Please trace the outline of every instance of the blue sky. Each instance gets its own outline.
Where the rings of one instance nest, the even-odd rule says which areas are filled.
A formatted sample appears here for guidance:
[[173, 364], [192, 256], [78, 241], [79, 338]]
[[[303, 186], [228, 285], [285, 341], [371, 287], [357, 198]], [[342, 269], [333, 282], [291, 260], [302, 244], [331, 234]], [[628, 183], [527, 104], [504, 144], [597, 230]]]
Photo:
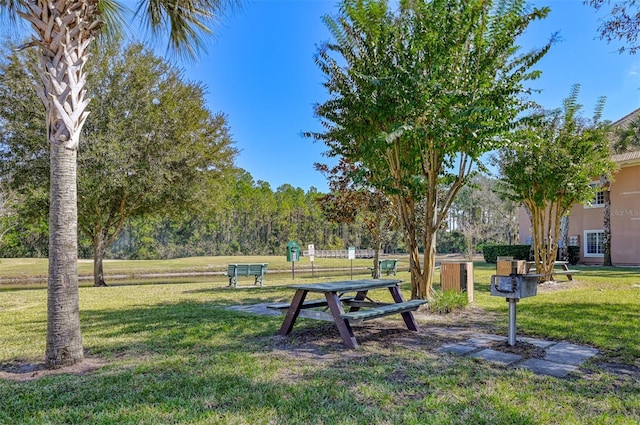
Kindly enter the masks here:
[[[186, 78], [203, 82], [208, 89], [207, 100], [210, 109], [227, 115], [233, 137], [240, 152], [236, 165], [247, 170], [255, 180], [267, 181], [274, 190], [285, 182], [307, 190], [312, 186], [323, 192], [328, 190], [325, 178], [313, 169], [313, 163], [327, 161], [322, 155], [324, 145], [302, 137], [301, 132], [321, 129], [313, 113], [313, 105], [327, 98], [322, 83], [323, 77], [313, 61], [318, 46], [329, 39], [329, 34], [321, 19], [322, 15], [338, 13], [338, 2], [333, 0], [247, 0], [242, 10], [224, 18], [215, 29], [216, 37], [195, 62], [177, 64], [184, 69]], [[547, 108], [557, 108], [569, 93], [571, 86], [577, 83], [582, 85], [580, 101], [585, 106], [584, 113], [590, 116], [598, 96], [607, 96], [604, 118], [614, 121], [640, 107], [640, 55], [618, 54], [616, 47], [598, 39], [597, 26], [603, 14], [583, 5], [582, 0], [534, 0], [532, 4], [552, 8], [549, 17], [530, 26], [520, 43], [523, 49], [542, 46], [556, 31], [561, 38], [537, 66], [544, 74], [531, 85], [544, 91], [533, 98]], [[125, 4], [133, 5], [134, 1], [128, 0]]]
[[[285, 182], [307, 190], [312, 186], [326, 192], [327, 186], [325, 178], [313, 169], [313, 162], [323, 162], [324, 145], [302, 137], [300, 132], [320, 129], [312, 110], [313, 104], [327, 98], [322, 85], [323, 77], [315, 65], [314, 56], [319, 44], [330, 38], [320, 16], [337, 13], [337, 3], [330, 0], [257, 0], [246, 4], [243, 10], [228, 17], [216, 28], [217, 38], [196, 63], [186, 65], [186, 77], [201, 81], [209, 88], [207, 98], [211, 110], [227, 113], [232, 133], [240, 150], [237, 165], [249, 171], [255, 180], [268, 181], [274, 190]], [[548, 5], [552, 11], [546, 20], [533, 23], [521, 40], [522, 48], [541, 46], [556, 31], [561, 38], [537, 67], [543, 71], [543, 76], [531, 85], [544, 91], [534, 98], [546, 108], [559, 107], [573, 84], [581, 84], [580, 102], [584, 105], [584, 113], [590, 116], [598, 96], [607, 96], [604, 118], [615, 121], [640, 106], [640, 57], [618, 53], [616, 47], [598, 39], [597, 29], [599, 20], [603, 15], [583, 5], [581, 0], [554, 0], [548, 1], [535, 1], [534, 5]]]
[[[230, 16], [216, 29], [217, 37], [197, 63], [185, 65], [187, 78], [203, 81], [208, 88], [208, 103], [212, 110], [226, 113], [240, 153], [236, 164], [249, 171], [255, 180], [268, 181], [274, 190], [285, 182], [307, 190], [312, 186], [326, 192], [327, 186], [325, 178], [313, 169], [313, 162], [323, 162], [324, 145], [302, 137], [300, 132], [320, 129], [312, 110], [313, 104], [327, 98], [322, 85], [323, 77], [314, 63], [314, 55], [319, 44], [330, 38], [320, 16], [337, 13], [337, 3], [330, 0], [255, 0], [246, 4], [243, 10]], [[591, 116], [596, 99], [600, 96], [608, 97], [603, 118], [615, 121], [640, 106], [640, 57], [618, 53], [616, 47], [598, 39], [597, 26], [603, 14], [583, 5], [581, 0], [551, 0], [532, 3], [551, 7], [551, 13], [546, 20], [533, 23], [521, 41], [522, 48], [540, 46], [557, 31], [561, 39], [538, 65], [544, 75], [532, 84], [544, 92], [534, 98], [546, 108], [558, 108], [573, 84], [581, 84], [580, 103], [584, 104], [584, 114]]]

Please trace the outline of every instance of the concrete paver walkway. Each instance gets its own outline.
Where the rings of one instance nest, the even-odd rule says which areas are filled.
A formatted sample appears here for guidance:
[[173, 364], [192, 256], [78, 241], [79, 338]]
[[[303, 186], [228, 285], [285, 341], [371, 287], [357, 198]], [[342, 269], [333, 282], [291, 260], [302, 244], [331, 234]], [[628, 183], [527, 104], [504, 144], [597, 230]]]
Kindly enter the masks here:
[[[562, 342], [557, 342], [531, 338], [521, 338], [517, 340], [534, 345], [545, 350], [545, 355], [543, 359], [536, 358], [524, 359], [521, 355], [503, 352], [487, 347], [495, 342], [507, 342], [507, 337], [480, 333], [471, 335], [468, 339], [455, 343], [442, 345], [437, 351], [451, 353], [458, 355], [482, 359], [496, 363], [530, 370], [534, 373], [559, 377], [564, 377], [578, 369], [581, 364], [598, 353], [598, 350], [588, 347]], [[451, 331], [446, 333], [451, 336]]]

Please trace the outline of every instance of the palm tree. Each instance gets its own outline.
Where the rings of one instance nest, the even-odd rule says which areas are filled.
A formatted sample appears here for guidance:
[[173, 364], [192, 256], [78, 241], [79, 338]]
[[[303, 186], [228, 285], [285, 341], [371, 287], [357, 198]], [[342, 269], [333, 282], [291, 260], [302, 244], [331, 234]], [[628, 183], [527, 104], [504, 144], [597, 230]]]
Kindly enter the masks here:
[[[31, 25], [31, 39], [23, 48], [32, 47], [36, 51], [40, 81], [36, 89], [45, 109], [50, 161], [49, 265], [48, 278], [48, 308], [45, 362], [49, 368], [71, 365], [84, 359], [80, 328], [77, 267], [77, 199], [76, 190], [77, 150], [81, 130], [88, 114], [89, 100], [86, 96], [84, 66], [89, 58], [89, 49], [97, 36], [119, 33], [126, 9], [114, 0], [0, 0], [0, 14], [14, 21], [21, 17]], [[177, 53], [193, 57], [203, 47], [202, 36], [211, 32], [207, 24], [224, 10], [237, 4], [235, 0], [139, 0], [135, 14], [155, 37], [167, 31], [170, 48]]]

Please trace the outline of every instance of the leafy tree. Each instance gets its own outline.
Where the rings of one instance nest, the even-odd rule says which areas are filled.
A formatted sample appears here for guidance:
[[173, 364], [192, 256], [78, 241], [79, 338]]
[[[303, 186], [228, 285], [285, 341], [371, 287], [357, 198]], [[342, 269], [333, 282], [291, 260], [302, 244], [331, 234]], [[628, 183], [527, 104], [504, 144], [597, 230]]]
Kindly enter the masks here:
[[[498, 136], [509, 129], [517, 115], [529, 106], [521, 99], [525, 92], [523, 82], [539, 75], [530, 69], [548, 50], [550, 43], [539, 49], [519, 54], [516, 40], [532, 21], [546, 17], [547, 8], [524, 12], [525, 1], [437, 0], [428, 2], [400, 1], [397, 13], [391, 12], [385, 0], [344, 0], [340, 16], [323, 18], [335, 40], [320, 48], [316, 61], [326, 78], [324, 85], [331, 97], [314, 108], [326, 131], [309, 134], [327, 145], [329, 156], [346, 158], [368, 172], [367, 182], [395, 199], [410, 255], [412, 298], [431, 297], [435, 260], [436, 233], [446, 219], [448, 210], [460, 189], [468, 180], [484, 153], [499, 147], [501, 140]], [[423, 261], [418, 249], [422, 246], [424, 250]]]
[[5, 181], [0, 180], [0, 247], [2, 244], [3, 239], [7, 232], [15, 226], [17, 217], [16, 210], [17, 195], [14, 192]]
[[323, 196], [318, 199], [326, 218], [330, 221], [338, 223], [356, 223], [358, 216], [362, 216], [362, 223], [367, 232], [371, 235], [374, 243], [373, 271], [373, 278], [380, 278], [378, 266], [379, 256], [383, 243], [388, 240], [397, 224], [397, 212], [390, 198], [380, 191], [367, 185], [365, 180], [361, 178], [359, 183], [353, 180], [354, 176], [359, 174], [358, 167], [342, 158], [337, 165], [330, 168], [324, 164], [315, 163], [315, 168], [324, 173], [329, 180], [330, 193]]
[[[139, 216], [158, 211], [167, 214], [195, 207], [207, 198], [208, 182], [217, 180], [232, 167], [236, 151], [233, 147], [224, 116], [211, 114], [205, 107], [204, 88], [198, 84], [184, 82], [180, 71], [137, 44], [126, 47], [113, 43], [102, 48], [100, 54], [104, 61], [89, 64], [89, 84], [94, 113], [86, 120], [82, 137], [87, 143], [78, 152], [78, 193], [79, 199], [78, 218], [79, 230], [91, 240], [94, 259], [94, 286], [105, 286], [103, 260], [106, 248], [115, 240], [129, 217]], [[45, 193], [48, 186], [47, 175], [40, 172], [40, 168], [46, 161], [48, 152], [41, 149], [40, 137], [30, 139], [18, 129], [27, 128], [25, 120], [40, 113], [36, 99], [32, 99], [33, 114], [20, 116], [13, 114], [9, 118], [21, 121], [10, 123], [14, 131], [6, 134], [2, 143], [6, 146], [5, 166], [18, 177], [15, 182], [26, 184], [38, 181]], [[13, 98], [24, 96], [19, 90], [20, 82], [29, 81], [34, 77], [27, 72], [28, 60], [23, 58], [21, 75], [12, 73], [14, 80], [3, 80], [4, 102], [11, 103]], [[44, 133], [44, 121], [37, 120], [34, 124]], [[41, 208], [46, 209], [48, 204], [42, 201]]]
[[512, 137], [513, 144], [501, 150], [498, 161], [503, 180], [507, 186], [511, 199], [524, 205], [532, 220], [534, 254], [537, 273], [544, 275], [545, 280], [550, 280], [553, 264], [556, 258], [562, 217], [567, 215], [574, 204], [588, 202], [593, 199], [594, 189], [590, 184], [594, 176], [610, 176], [614, 166], [609, 157], [609, 144], [606, 136], [607, 128], [599, 122], [605, 99], [599, 99], [592, 121], [586, 120], [578, 114], [582, 106], [577, 103], [580, 86], [574, 86], [560, 109], [542, 112], [515, 131]]
[[[593, 7], [598, 10], [606, 7], [609, 11], [607, 18], [603, 20], [599, 28], [600, 33], [600, 37], [608, 42], [619, 40], [625, 40], [629, 45], [628, 49], [630, 53], [635, 54], [640, 48], [638, 41], [638, 36], [640, 33], [640, 10], [637, 0], [621, 0], [617, 1], [605, 0], [584, 0], [584, 3]], [[627, 49], [623, 46], [619, 50], [621, 53]]]
[[[34, 85], [45, 110], [46, 134], [50, 163], [49, 265], [48, 280], [48, 306], [45, 363], [50, 368], [74, 364], [83, 359], [79, 309], [77, 265], [78, 247], [77, 214], [77, 149], [82, 129], [89, 113], [89, 100], [86, 96], [86, 73], [84, 68], [89, 58], [90, 47], [102, 29], [109, 33], [117, 32], [124, 9], [113, 0], [44, 0], [40, 1], [0, 0], [0, 15], [15, 19], [22, 18], [31, 25], [31, 39], [24, 47], [33, 47], [38, 59], [39, 83]], [[226, 3], [221, 0], [197, 0], [186, 2], [156, 0], [138, 2], [137, 16], [142, 17], [155, 36], [165, 31], [169, 34], [170, 47], [192, 57], [203, 44], [202, 35], [210, 32], [207, 22], [218, 16]]]

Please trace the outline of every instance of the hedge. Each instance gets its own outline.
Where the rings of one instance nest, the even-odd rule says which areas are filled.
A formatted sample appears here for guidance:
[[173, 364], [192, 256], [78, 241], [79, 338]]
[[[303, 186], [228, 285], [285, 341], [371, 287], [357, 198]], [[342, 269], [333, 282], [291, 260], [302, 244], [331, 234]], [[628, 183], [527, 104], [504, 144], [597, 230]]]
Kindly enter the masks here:
[[485, 245], [483, 248], [483, 254], [485, 262], [490, 263], [497, 263], [497, 256], [510, 256], [517, 260], [530, 260], [531, 254], [531, 245]]

